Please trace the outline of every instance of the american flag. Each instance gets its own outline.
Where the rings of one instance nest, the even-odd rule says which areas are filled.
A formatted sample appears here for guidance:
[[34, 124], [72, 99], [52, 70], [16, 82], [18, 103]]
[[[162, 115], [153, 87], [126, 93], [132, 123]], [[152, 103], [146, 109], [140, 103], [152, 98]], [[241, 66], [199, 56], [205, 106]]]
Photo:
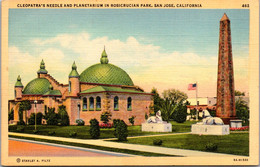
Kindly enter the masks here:
[[197, 86], [196, 82], [195, 84], [189, 84], [188, 86], [188, 90], [196, 90]]

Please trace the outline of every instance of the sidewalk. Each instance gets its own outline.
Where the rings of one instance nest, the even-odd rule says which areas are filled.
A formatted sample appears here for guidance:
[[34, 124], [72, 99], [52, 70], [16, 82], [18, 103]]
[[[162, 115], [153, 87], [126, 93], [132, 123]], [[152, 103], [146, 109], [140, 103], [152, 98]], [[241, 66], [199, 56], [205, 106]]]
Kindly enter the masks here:
[[[131, 137], [127, 137], [128, 139], [135, 138], [139, 138], [152, 137], [165, 136], [176, 135], [187, 134], [191, 134], [191, 132], [182, 132], [178, 133], [171, 133], [165, 134], [151, 135], [136, 136]], [[117, 138], [109, 138], [107, 139], [98, 139], [101, 140], [107, 141], [112, 140], [117, 140]]]
[[245, 156], [241, 156], [228, 154], [216, 153], [205, 152], [192, 150], [178, 149], [174, 148], [170, 148], [155, 146], [151, 146], [134, 144], [130, 144], [115, 142], [101, 140], [83, 139], [76, 139], [60, 137], [48, 136], [39, 135], [27, 134], [10, 132], [8, 134], [10, 135], [28, 137], [36, 138], [40, 139], [55, 140], [67, 142], [85, 144], [114, 148], [125, 149], [137, 151], [148, 152], [171, 155], [179, 156], [192, 157], [237, 157], [235, 158], [243, 157], [247, 157]]

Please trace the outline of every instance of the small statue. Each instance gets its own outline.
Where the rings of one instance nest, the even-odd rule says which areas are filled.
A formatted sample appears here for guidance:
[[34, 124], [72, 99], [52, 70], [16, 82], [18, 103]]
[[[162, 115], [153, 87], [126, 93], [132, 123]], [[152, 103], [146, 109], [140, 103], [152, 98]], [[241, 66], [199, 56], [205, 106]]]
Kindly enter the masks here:
[[161, 112], [160, 109], [157, 113], [156, 111], [156, 116], [152, 116], [147, 119], [147, 123], [164, 123], [164, 121], [163, 121], [161, 116]]
[[224, 124], [221, 118], [217, 117], [212, 117], [210, 116], [205, 118], [201, 121], [203, 122], [199, 122], [196, 124], [205, 125], [224, 125]]

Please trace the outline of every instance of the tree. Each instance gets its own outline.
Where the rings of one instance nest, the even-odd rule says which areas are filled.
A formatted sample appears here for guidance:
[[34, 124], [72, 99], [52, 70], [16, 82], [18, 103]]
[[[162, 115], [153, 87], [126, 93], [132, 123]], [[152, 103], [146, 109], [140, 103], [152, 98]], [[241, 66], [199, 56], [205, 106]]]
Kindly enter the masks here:
[[154, 114], [158, 111], [160, 110], [160, 104], [162, 100], [162, 99], [159, 94], [156, 88], [152, 88], [151, 92], [153, 95], [152, 94], [152, 99], [154, 103], [153, 106], [150, 107], [153, 109], [150, 109], [154, 111]]
[[[170, 118], [174, 117], [173, 116], [173, 113], [180, 110], [180, 112], [178, 114], [175, 114], [179, 116], [181, 114], [183, 118], [185, 114], [186, 115], [186, 110], [183, 114], [181, 111], [182, 111], [184, 106], [186, 109], [186, 105], [189, 103], [184, 103], [184, 101], [188, 98], [187, 94], [178, 90], [174, 89], [171, 89], [163, 91], [163, 99], [161, 103], [160, 104], [160, 109], [162, 113], [162, 117], [165, 121], [169, 122]], [[186, 120], [186, 116], [185, 117]]]
[[102, 122], [106, 124], [107, 122], [108, 124], [109, 120], [111, 120], [111, 116], [112, 116], [110, 112], [104, 112], [102, 113], [100, 118]]
[[186, 121], [187, 115], [187, 108], [185, 104], [181, 105], [179, 105], [177, 110], [173, 113], [173, 120], [179, 123], [182, 123]]
[[236, 111], [236, 116], [243, 121], [244, 124], [248, 125], [249, 121], [248, 123], [249, 115], [249, 108], [246, 102], [245, 102], [241, 97], [237, 99], [235, 103]]
[[115, 137], [119, 138], [118, 139], [118, 141], [126, 141], [127, 139], [128, 133], [127, 126], [123, 120], [120, 120], [117, 124], [115, 128], [115, 134], [114, 132]]
[[164, 90], [162, 94], [164, 99], [169, 98], [170, 100], [175, 102], [176, 103], [182, 103], [188, 98], [187, 94], [176, 89], [167, 89], [169, 90]]
[[57, 125], [58, 123], [58, 114], [55, 113], [55, 108], [49, 108], [48, 106], [48, 111], [46, 115], [44, 116], [47, 122], [47, 125]]
[[160, 108], [162, 119], [168, 122], [169, 122], [170, 118], [175, 110], [176, 110], [177, 106], [178, 105], [175, 105], [173, 101], [172, 101], [168, 98], [164, 99], [163, 100], [160, 104]]
[[132, 125], [133, 126], [135, 121], [135, 117], [137, 116], [133, 116], [128, 119], [129, 121]]
[[237, 90], [235, 90], [235, 96], [245, 96], [245, 92], [241, 92]]
[[89, 131], [91, 138], [96, 139], [98, 139], [100, 135], [100, 131], [99, 122], [95, 119], [91, 119], [90, 122], [90, 131]]
[[13, 120], [14, 120], [14, 112], [13, 107], [10, 112], [8, 114], [8, 121]]
[[29, 100], [26, 100], [22, 101], [19, 105], [19, 111], [21, 112], [25, 111], [25, 123], [26, 125], [28, 121], [27, 120], [27, 111], [31, 109], [31, 104]]
[[208, 113], [209, 112], [212, 117], [216, 117], [216, 110], [212, 110], [214, 109], [207, 108]]
[[[36, 115], [36, 123], [37, 125], [41, 125], [42, 121], [43, 114], [40, 112], [39, 111]], [[28, 120], [29, 125], [35, 125], [35, 113], [32, 113], [30, 116], [30, 118]]]
[[25, 123], [23, 119], [23, 113], [22, 108], [19, 107], [18, 115], [19, 117], [19, 122], [18, 120], [17, 125], [25, 125]]
[[195, 119], [196, 117], [197, 109], [195, 108], [193, 109], [191, 109], [190, 112], [191, 118]]
[[70, 123], [69, 116], [66, 110], [66, 106], [62, 105], [60, 107], [59, 105], [58, 112], [58, 124], [59, 122], [61, 126], [68, 126]]

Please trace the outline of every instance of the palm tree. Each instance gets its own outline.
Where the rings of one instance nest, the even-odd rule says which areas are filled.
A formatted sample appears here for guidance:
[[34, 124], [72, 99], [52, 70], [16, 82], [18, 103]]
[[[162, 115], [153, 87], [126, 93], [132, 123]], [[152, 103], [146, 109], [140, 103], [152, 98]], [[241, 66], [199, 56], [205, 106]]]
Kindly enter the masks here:
[[31, 104], [29, 100], [24, 100], [26, 101], [22, 101], [19, 105], [19, 109], [21, 112], [25, 111], [25, 124], [27, 124], [27, 111], [31, 109]]
[[174, 112], [176, 109], [178, 105], [175, 104], [173, 100], [172, 102], [169, 98], [166, 98], [162, 100], [159, 107], [161, 111], [162, 115], [162, 119], [168, 122], [169, 122], [171, 116]]
[[238, 118], [243, 120], [243, 123], [246, 123], [248, 121], [249, 117], [249, 107], [248, 107], [246, 102], [241, 98], [237, 99], [239, 100], [236, 100], [235, 104], [236, 110], [236, 115]]

